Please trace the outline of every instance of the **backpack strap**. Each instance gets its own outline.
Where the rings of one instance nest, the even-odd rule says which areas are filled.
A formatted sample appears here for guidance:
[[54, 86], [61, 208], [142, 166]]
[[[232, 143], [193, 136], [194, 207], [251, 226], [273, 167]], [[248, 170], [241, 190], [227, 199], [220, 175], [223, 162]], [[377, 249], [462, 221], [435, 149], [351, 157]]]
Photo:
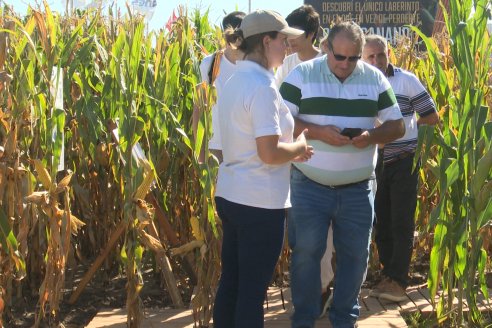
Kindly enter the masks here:
[[220, 63], [224, 52], [223, 50], [219, 50], [213, 54], [212, 63], [209, 69], [208, 74], [208, 80], [210, 85], [214, 85], [213, 84], [217, 77], [220, 71]]

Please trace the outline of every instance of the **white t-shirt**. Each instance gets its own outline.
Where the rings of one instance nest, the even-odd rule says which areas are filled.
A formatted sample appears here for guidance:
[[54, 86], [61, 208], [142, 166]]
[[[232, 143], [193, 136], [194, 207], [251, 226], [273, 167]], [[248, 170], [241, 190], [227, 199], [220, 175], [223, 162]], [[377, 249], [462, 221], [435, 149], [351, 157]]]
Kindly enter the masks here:
[[273, 209], [278, 209], [290, 207], [290, 163], [275, 165], [265, 164], [259, 157], [257, 151], [256, 138], [271, 135], [280, 135], [280, 142], [293, 142], [294, 119], [279, 93], [272, 73], [256, 63], [251, 61], [238, 61], [236, 71], [226, 83], [221, 96], [218, 100], [220, 110], [219, 123], [221, 134], [223, 161], [219, 168], [217, 186], [215, 195], [236, 203], [260, 208]]
[[[225, 82], [226, 82], [235, 70], [236, 65], [231, 62], [227, 59], [225, 55], [222, 55], [220, 63], [220, 69], [219, 73], [214, 82], [216, 89], [217, 95], [217, 99], [220, 99]], [[219, 112], [217, 104], [214, 104], [212, 108], [212, 128], [213, 134], [209, 142], [209, 149], [221, 150], [222, 148], [220, 141], [220, 131], [218, 121]], [[214, 58], [214, 54], [208, 56], [203, 59], [200, 65], [200, 69], [202, 81], [209, 83], [209, 79], [208, 74]]]
[[[275, 80], [278, 88], [280, 88], [280, 86], [287, 76], [296, 66], [302, 62], [303, 61], [299, 58], [298, 53], [293, 53], [285, 58], [282, 65], [281, 66], [277, 68], [277, 70], [275, 74]], [[318, 54], [312, 59], [322, 56], [322, 52], [318, 52]]]

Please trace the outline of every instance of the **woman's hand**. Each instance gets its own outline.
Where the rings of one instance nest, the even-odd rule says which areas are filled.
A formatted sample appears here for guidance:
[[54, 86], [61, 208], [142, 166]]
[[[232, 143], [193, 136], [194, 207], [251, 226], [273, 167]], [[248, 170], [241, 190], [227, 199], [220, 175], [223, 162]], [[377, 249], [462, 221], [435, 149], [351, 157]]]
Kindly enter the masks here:
[[313, 147], [307, 144], [306, 136], [305, 136], [308, 130], [309, 129], [304, 129], [300, 135], [296, 138], [296, 143], [299, 143], [304, 146], [304, 152], [293, 159], [294, 162], [303, 162], [307, 161], [311, 158], [314, 153], [314, 151]]

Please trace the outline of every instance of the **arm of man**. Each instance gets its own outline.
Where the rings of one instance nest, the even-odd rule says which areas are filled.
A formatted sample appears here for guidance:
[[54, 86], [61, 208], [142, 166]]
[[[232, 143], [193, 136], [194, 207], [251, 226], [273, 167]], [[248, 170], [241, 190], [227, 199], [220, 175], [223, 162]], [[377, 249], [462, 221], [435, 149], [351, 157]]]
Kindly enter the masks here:
[[378, 102], [378, 113], [376, 121], [378, 122], [382, 122], [382, 124], [372, 129], [366, 130], [360, 135], [352, 139], [353, 145], [358, 148], [364, 148], [372, 144], [386, 144], [404, 136], [405, 134], [405, 124], [393, 90], [387, 78], [380, 74], [380, 78]]
[[435, 125], [439, 123], [439, 117], [437, 113], [435, 112], [431, 113], [431, 114], [424, 116], [418, 118], [417, 123], [419, 126], [422, 125]]
[[298, 136], [303, 131], [307, 128], [306, 139], [319, 140], [334, 146], [342, 146], [351, 143], [350, 137], [340, 135], [341, 129], [333, 125], [319, 125], [314, 123], [310, 123], [298, 118], [299, 108], [301, 101], [303, 80], [299, 72], [299, 65], [287, 76], [283, 84], [281, 85], [280, 92], [293, 116], [294, 116], [295, 122], [294, 136]]
[[306, 122], [298, 118], [295, 118], [295, 126], [294, 135], [297, 136], [298, 134], [306, 129], [308, 129], [306, 136], [307, 139], [318, 140], [334, 146], [341, 146], [346, 145], [351, 143], [351, 139], [348, 137], [340, 134], [341, 130], [339, 127], [332, 125], [320, 125]]
[[386, 121], [382, 124], [376, 128], [364, 131], [361, 135], [353, 138], [352, 141], [353, 145], [358, 148], [364, 148], [371, 144], [383, 144], [388, 143], [404, 136], [405, 132], [405, 128], [403, 119], [399, 119], [397, 120], [390, 120]]
[[418, 114], [417, 125], [435, 125], [439, 123], [439, 116], [436, 109], [435, 103], [426, 89], [417, 77], [413, 73], [409, 73], [408, 86], [409, 94], [411, 91], [410, 98], [410, 102], [413, 110]]

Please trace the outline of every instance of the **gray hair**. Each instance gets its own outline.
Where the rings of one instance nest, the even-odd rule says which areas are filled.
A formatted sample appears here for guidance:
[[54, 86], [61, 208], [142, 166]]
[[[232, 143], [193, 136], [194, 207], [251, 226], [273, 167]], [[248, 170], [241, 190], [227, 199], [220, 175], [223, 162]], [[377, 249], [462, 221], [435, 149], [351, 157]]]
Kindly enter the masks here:
[[388, 48], [388, 44], [387, 39], [382, 36], [375, 34], [370, 34], [365, 36], [365, 42], [366, 44], [370, 43], [374, 43], [379, 45], [383, 47], [385, 52], [387, 52]]

